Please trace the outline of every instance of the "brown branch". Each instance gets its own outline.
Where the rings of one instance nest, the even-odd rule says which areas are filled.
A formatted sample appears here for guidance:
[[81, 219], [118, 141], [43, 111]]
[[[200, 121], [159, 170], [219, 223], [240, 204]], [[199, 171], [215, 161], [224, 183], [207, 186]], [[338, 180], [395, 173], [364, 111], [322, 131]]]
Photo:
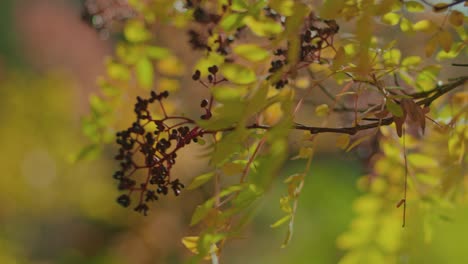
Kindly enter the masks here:
[[[312, 134], [327, 133], [333, 133], [346, 134], [353, 135], [360, 131], [375, 128], [380, 126], [384, 126], [389, 125], [393, 123], [394, 119], [393, 117], [389, 117], [378, 121], [367, 124], [362, 125], [358, 125], [347, 127], [340, 127], [336, 128], [326, 127], [321, 127], [309, 126], [301, 124], [295, 124], [290, 128], [298, 130], [308, 131]], [[464, 84], [468, 80], [468, 76], [465, 76], [457, 78], [452, 82], [438, 87], [426, 92], [415, 93], [410, 95], [412, 98], [416, 99], [425, 98], [417, 102], [418, 105], [423, 105], [427, 107], [434, 101], [443, 95]], [[260, 129], [267, 130], [271, 129], [271, 126], [258, 124], [252, 124], [245, 127], [248, 129]], [[236, 127], [230, 127], [214, 131], [206, 130], [202, 132], [207, 134], [214, 133], [221, 131], [232, 131], [236, 129]]]

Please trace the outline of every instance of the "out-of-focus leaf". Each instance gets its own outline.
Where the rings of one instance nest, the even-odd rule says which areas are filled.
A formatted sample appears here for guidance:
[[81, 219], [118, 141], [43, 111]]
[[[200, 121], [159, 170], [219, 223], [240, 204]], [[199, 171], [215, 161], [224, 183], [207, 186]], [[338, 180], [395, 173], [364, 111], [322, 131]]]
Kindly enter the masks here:
[[429, 20], [425, 19], [417, 22], [413, 25], [413, 29], [416, 31], [420, 31], [428, 33], [433, 32], [437, 29], [437, 25], [433, 22]]
[[399, 14], [390, 12], [392, 13], [390, 13], [385, 14], [382, 18], [382, 22], [389, 25], [395, 25], [399, 23], [400, 19], [401, 16]]
[[322, 104], [318, 106], [315, 109], [315, 114], [319, 117], [323, 117], [327, 115], [328, 115], [329, 111], [329, 106], [326, 104]]
[[209, 172], [195, 177], [187, 188], [187, 190], [190, 190], [195, 189], [201, 186], [210, 180], [214, 175], [214, 173], [213, 172]]
[[282, 217], [282, 218], [278, 220], [274, 223], [269, 226], [272, 228], [276, 228], [284, 224], [290, 220], [292, 216], [292, 215], [288, 214], [290, 215], [286, 215]]
[[269, 57], [269, 52], [266, 50], [254, 44], [241, 44], [243, 45], [238, 45], [233, 48], [234, 53], [246, 59], [254, 62], [261, 61]]
[[408, 12], [423, 12], [425, 9], [424, 5], [419, 2], [415, 1], [405, 1], [404, 4]]
[[145, 27], [144, 23], [142, 21], [136, 20], [132, 20], [127, 22], [125, 27], [124, 30], [124, 34], [126, 38], [129, 42], [133, 42], [137, 43], [138, 42], [142, 42], [150, 39], [151, 34], [150, 33]]
[[223, 64], [221, 68], [221, 73], [231, 82], [237, 84], [248, 84], [253, 82], [256, 80], [256, 76], [254, 71], [249, 68], [245, 66], [239, 65], [240, 64], [226, 63], [228, 64]]
[[409, 56], [405, 58], [404, 58], [401, 64], [405, 67], [412, 66], [416, 66], [420, 64], [422, 60], [421, 57], [417, 56]]
[[440, 45], [444, 50], [445, 52], [449, 52], [451, 48], [453, 41], [452, 34], [451, 36], [450, 32], [443, 30], [445, 31], [440, 31], [437, 35], [437, 39]]
[[400, 105], [394, 102], [390, 99], [389, 98], [386, 102], [386, 107], [389, 112], [391, 112], [393, 116], [402, 117], [403, 115], [403, 110]]
[[255, 35], [264, 37], [267, 36], [272, 36], [280, 33], [283, 29], [281, 25], [279, 23], [272, 20], [256, 20], [254, 17], [250, 16], [246, 16], [243, 21], [250, 28]]
[[151, 89], [151, 88], [153, 84], [154, 71], [153, 66], [151, 62], [148, 58], [142, 58], [137, 62], [136, 67], [136, 74], [138, 82], [140, 86], [146, 89]]

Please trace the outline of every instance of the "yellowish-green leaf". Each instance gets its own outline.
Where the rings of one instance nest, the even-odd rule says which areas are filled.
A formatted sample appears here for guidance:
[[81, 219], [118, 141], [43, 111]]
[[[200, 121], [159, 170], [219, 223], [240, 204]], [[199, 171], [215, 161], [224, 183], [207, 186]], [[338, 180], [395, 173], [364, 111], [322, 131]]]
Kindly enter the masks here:
[[449, 21], [453, 26], [457, 27], [462, 26], [464, 21], [465, 15], [459, 11], [455, 10], [452, 10], [449, 16]]
[[235, 175], [240, 174], [244, 171], [245, 165], [240, 163], [228, 162], [222, 166], [222, 170], [223, 174], [228, 175]]
[[416, 31], [420, 31], [428, 33], [433, 32], [437, 29], [437, 25], [433, 22], [429, 20], [425, 19], [417, 22], [413, 25], [413, 29]]
[[398, 117], [402, 117], [403, 115], [403, 110], [401, 106], [393, 101], [394, 100], [388, 99], [386, 102], [386, 107], [389, 112], [393, 114], [391, 115]]
[[272, 228], [276, 228], [284, 224], [290, 220], [292, 216], [292, 215], [288, 214], [290, 215], [285, 215], [285, 216], [278, 220], [274, 223], [269, 226]]
[[157, 60], [166, 58], [170, 56], [171, 54], [169, 50], [168, 49], [157, 46], [146, 46], [145, 48], [145, 52], [146, 54], [149, 58]]
[[322, 104], [318, 106], [315, 109], [315, 114], [319, 117], [323, 117], [327, 115], [328, 115], [329, 111], [329, 106], [326, 104]]
[[271, 0], [269, 4], [271, 8], [278, 12], [284, 16], [289, 16], [293, 15], [293, 11], [294, 1], [290, 0]]
[[405, 7], [408, 12], [423, 12], [425, 9], [424, 5], [419, 2], [415, 1], [407, 1], [405, 2], [404, 3]]
[[233, 49], [234, 53], [248, 60], [256, 62], [256, 61], [260, 61], [264, 60], [269, 57], [269, 52], [266, 50], [254, 44], [243, 44], [241, 45], [235, 46]]
[[151, 89], [153, 84], [154, 71], [153, 66], [151, 62], [148, 58], [142, 58], [137, 62], [136, 67], [136, 74], [138, 82], [140, 86], [146, 89]]
[[197, 249], [199, 237], [197, 236], [186, 236], [188, 237], [183, 237], [181, 242], [186, 248], [194, 254], [198, 254], [198, 249]]
[[107, 65], [107, 72], [110, 78], [117, 80], [128, 81], [130, 78], [130, 72], [127, 66], [126, 66], [122, 64], [111, 62], [110, 61]]
[[407, 157], [409, 165], [415, 168], [430, 169], [434, 169], [438, 167], [438, 160], [434, 157], [417, 153], [412, 153], [407, 155]]
[[242, 96], [244, 91], [243, 89], [239, 87], [235, 87], [231, 85], [217, 85], [219, 86], [214, 86], [211, 91], [216, 101], [221, 102], [226, 102], [230, 101], [232, 102], [236, 101], [240, 101], [241, 97]]
[[383, 57], [385, 64], [390, 65], [398, 65], [400, 61], [401, 57], [401, 51], [398, 49], [391, 49], [383, 54]]
[[221, 20], [220, 25], [224, 30], [228, 32], [240, 27], [244, 25], [243, 18], [244, 20], [245, 14], [239, 13], [232, 13], [227, 15]]
[[256, 80], [256, 76], [254, 71], [249, 68], [245, 66], [243, 66], [238, 64], [228, 63], [221, 66], [221, 73], [231, 82], [237, 84], [248, 84], [253, 82]]
[[192, 190], [197, 188], [201, 186], [210, 180], [214, 175], [214, 173], [213, 172], [209, 172], [195, 177], [187, 188], [188, 190]]
[[184, 65], [174, 56], [170, 56], [165, 58], [158, 61], [157, 64], [158, 71], [163, 74], [171, 76], [179, 76], [183, 74], [184, 72]]
[[135, 42], [133, 43], [142, 42], [150, 39], [151, 34], [150, 33], [146, 28], [143, 22], [138, 20], [132, 20], [127, 22], [124, 31], [125, 38], [130, 42]]
[[449, 52], [451, 48], [453, 41], [452, 34], [451, 36], [450, 32], [444, 30], [444, 31], [439, 32], [437, 35], [437, 39], [440, 45], [443, 49], [444, 51]]
[[436, 58], [438, 61], [446, 59], [452, 59], [457, 57], [465, 46], [465, 44], [461, 42], [458, 42], [453, 44], [451, 50], [448, 52], [442, 50], [437, 53]]
[[408, 33], [414, 32], [413, 31], [413, 24], [407, 19], [403, 17], [402, 16], [400, 23], [400, 28], [403, 32]]
[[292, 158], [291, 159], [291, 160], [302, 159], [306, 159], [310, 158], [313, 154], [314, 153], [313, 148], [309, 147], [301, 147], [299, 151], [298, 155]]
[[398, 23], [400, 20], [400, 14], [395, 13], [391, 12], [386, 14], [382, 17], [382, 22], [389, 25], [393, 25], [391, 26], [398, 24]]
[[402, 62], [402, 66], [407, 67], [412, 66], [416, 66], [420, 64], [422, 60], [421, 57], [417, 56], [409, 56], [405, 58], [404, 58]]
[[281, 33], [283, 29], [282, 27], [279, 23], [272, 20], [258, 20], [251, 16], [246, 16], [243, 21], [250, 28], [255, 35], [264, 37], [267, 36], [272, 36]]

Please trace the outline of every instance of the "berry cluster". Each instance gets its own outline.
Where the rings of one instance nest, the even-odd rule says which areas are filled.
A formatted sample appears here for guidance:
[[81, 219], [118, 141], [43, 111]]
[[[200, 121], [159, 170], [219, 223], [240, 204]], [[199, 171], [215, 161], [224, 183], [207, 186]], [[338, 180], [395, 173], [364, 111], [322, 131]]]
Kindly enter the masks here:
[[[319, 18], [312, 12], [308, 17], [299, 36], [300, 37], [299, 62], [297, 65], [291, 66], [287, 69], [291, 71], [297, 70], [310, 64], [316, 62], [320, 62], [321, 58], [321, 51], [328, 47], [333, 46], [333, 36], [339, 31], [339, 27], [335, 20], [324, 20]], [[274, 55], [280, 58], [272, 61], [269, 70], [271, 74], [269, 78], [275, 73], [279, 72], [284, 66], [288, 64], [287, 55], [288, 54], [287, 49], [280, 49], [275, 50]], [[274, 84], [277, 89], [284, 87], [288, 82], [288, 78], [287, 74], [283, 74]]]
[[[192, 74], [192, 79], [195, 81], [199, 81], [201, 84], [207, 88], [209, 88], [208, 84], [211, 85], [213, 86], [228, 80], [225, 78], [221, 78], [221, 80], [217, 74], [219, 70], [219, 68], [215, 65], [208, 67], [208, 70], [209, 74], [207, 77], [208, 83], [207, 85], [202, 79], [201, 81], [201, 72], [197, 69], [193, 75]], [[205, 110], [204, 114], [199, 117], [203, 120], [211, 119], [212, 115], [211, 109], [213, 102], [213, 97], [211, 97], [210, 100], [204, 99], [201, 102], [199, 106]]]
[[[219, 14], [211, 12], [206, 8], [201, 5], [201, 1], [197, 1], [187, 0], [185, 7], [193, 10], [193, 20], [200, 26], [200, 30], [192, 29], [188, 31], [190, 45], [195, 50], [206, 50], [210, 52], [214, 50], [208, 44], [208, 39], [214, 35], [213, 30], [216, 25], [218, 25], [228, 8], [228, 5], [222, 5], [222, 12]], [[231, 35], [218, 34], [214, 42], [217, 46], [214, 51], [224, 56], [230, 54], [230, 46], [233, 41], [238, 38], [241, 31], [244, 27], [236, 29], [235, 33]]]
[[[159, 195], [167, 195], [170, 189], [177, 197], [184, 186], [179, 180], [171, 178], [171, 169], [176, 162], [177, 155], [177, 151], [192, 142], [197, 142], [199, 137], [203, 136], [203, 131], [198, 127], [190, 128], [188, 125], [195, 123], [192, 120], [181, 116], [168, 116], [165, 111], [162, 103], [162, 99], [167, 98], [169, 94], [167, 91], [158, 94], [153, 91], [149, 99], [143, 99], [138, 97], [134, 109], [137, 119], [128, 129], [118, 132], [116, 142], [120, 147], [115, 159], [120, 161], [120, 169], [114, 174], [113, 178], [119, 181], [118, 189], [128, 193], [120, 195], [117, 199], [117, 202], [124, 207], [128, 207], [131, 203], [131, 197], [133, 193], [139, 192], [139, 196], [137, 200], [137, 204], [134, 210], [146, 215], [149, 208], [147, 203], [153, 201], [158, 200]], [[148, 107], [156, 101], [159, 105], [165, 117], [158, 119], [154, 119]], [[141, 176], [136, 173], [144, 171]]]

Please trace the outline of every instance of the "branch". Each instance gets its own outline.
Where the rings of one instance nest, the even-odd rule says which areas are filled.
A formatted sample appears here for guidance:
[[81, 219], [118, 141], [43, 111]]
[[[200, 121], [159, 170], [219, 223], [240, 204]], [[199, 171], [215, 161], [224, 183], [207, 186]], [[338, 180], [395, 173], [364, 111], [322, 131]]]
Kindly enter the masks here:
[[[301, 124], [296, 124], [291, 127], [291, 129], [301, 130], [308, 131], [312, 134], [327, 133], [333, 133], [346, 134], [353, 135], [360, 131], [375, 128], [380, 126], [384, 126], [392, 124], [395, 118], [391, 117], [367, 124], [348, 127], [333, 128], [329, 127], [319, 127], [309, 126]], [[414, 99], [425, 98], [416, 103], [419, 105], [429, 106], [430, 104], [441, 96], [462, 85], [468, 80], [468, 76], [462, 76], [464, 77], [455, 78], [453, 82], [437, 87], [429, 91], [416, 93], [409, 95]], [[272, 128], [271, 126], [256, 124], [252, 124], [245, 127], [248, 129], [259, 129], [268, 130]], [[236, 127], [231, 127], [227, 128], [214, 131], [210, 131], [208, 130], [202, 132], [204, 133], [213, 133], [221, 131], [232, 131], [236, 129]]]

